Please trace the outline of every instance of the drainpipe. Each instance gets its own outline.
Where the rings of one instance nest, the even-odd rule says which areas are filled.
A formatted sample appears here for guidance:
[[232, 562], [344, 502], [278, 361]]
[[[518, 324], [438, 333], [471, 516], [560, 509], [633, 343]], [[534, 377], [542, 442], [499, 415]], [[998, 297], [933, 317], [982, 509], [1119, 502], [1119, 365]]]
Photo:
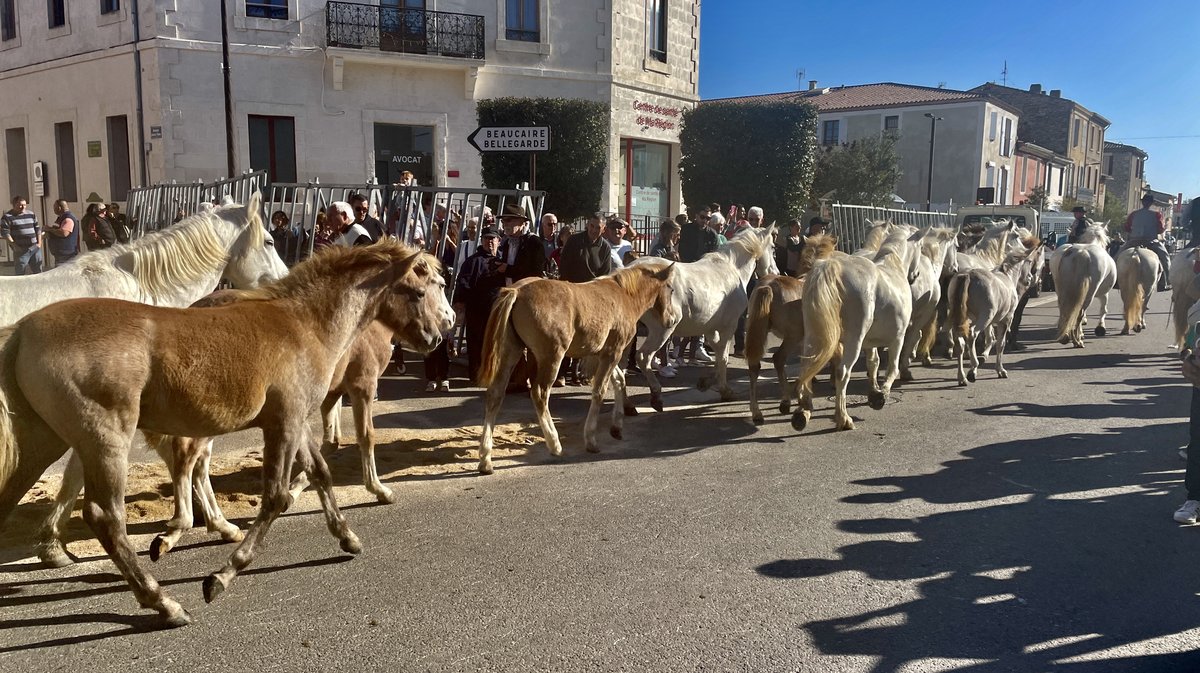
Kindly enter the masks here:
[[136, 118], [138, 146], [140, 186], [147, 187], [149, 183], [147, 167], [147, 150], [145, 138], [144, 119], [142, 73], [140, 50], [140, 23], [139, 0], [132, 0], [131, 9], [133, 24], [133, 54], [135, 74], [136, 106]]

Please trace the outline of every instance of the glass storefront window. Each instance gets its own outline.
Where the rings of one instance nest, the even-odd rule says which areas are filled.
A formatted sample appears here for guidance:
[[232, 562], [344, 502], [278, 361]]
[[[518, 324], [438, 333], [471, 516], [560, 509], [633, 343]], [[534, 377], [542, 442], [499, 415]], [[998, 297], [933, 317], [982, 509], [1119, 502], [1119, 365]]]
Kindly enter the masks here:
[[670, 217], [670, 166], [671, 154], [669, 145], [625, 138], [623, 142], [625, 169], [622, 173], [622, 190], [625, 201], [625, 212], [629, 218], [650, 218], [653, 224]]
[[376, 123], [374, 127], [374, 142], [376, 162], [376, 179], [381, 183], [391, 184], [399, 181], [401, 173], [406, 170], [411, 171], [420, 186], [434, 186], [433, 159], [433, 143], [435, 127], [429, 126], [414, 126]]

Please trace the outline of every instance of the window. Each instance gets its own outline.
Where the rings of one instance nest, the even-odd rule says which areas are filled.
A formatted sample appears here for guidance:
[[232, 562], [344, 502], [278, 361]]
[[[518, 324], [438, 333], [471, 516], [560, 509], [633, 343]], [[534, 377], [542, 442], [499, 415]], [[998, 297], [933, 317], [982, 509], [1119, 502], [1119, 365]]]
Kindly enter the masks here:
[[245, 9], [247, 17], [283, 20], [288, 20], [288, 0], [246, 0]]
[[998, 122], [998, 113], [994, 111], [990, 114], [989, 137], [989, 141], [995, 141], [997, 136]]
[[[103, 15], [120, 11], [120, 0], [100, 0], [100, 13]], [[123, 197], [120, 199], [113, 198], [117, 200], [124, 200]]]
[[248, 126], [250, 165], [253, 170], [265, 170], [269, 182], [296, 183], [295, 124], [293, 117], [248, 115]]
[[1080, 125], [1080, 119], [1076, 118], [1073, 125], [1073, 134], [1072, 147], [1076, 147], [1079, 145]]
[[373, 130], [375, 157], [375, 178], [382, 183], [391, 184], [399, 181], [403, 171], [410, 171], [419, 185], [430, 186], [436, 184], [434, 168], [434, 150], [437, 127], [409, 125], [375, 123]]
[[1000, 167], [999, 199], [997, 203], [1004, 205], [1008, 205], [1008, 193], [1009, 171], [1008, 167]]
[[121, 201], [126, 200], [131, 183], [128, 125], [127, 117], [123, 115], [106, 117], [108, 158], [111, 199]]
[[48, 4], [47, 8], [48, 14], [48, 24], [50, 28], [56, 28], [66, 25], [66, 17], [65, 0], [48, 0]]
[[884, 117], [884, 132], [889, 133], [894, 135], [898, 133], [899, 127], [899, 115], [890, 115]]
[[1001, 156], [1011, 156], [1012, 124], [1013, 120], [1010, 118], [1005, 118], [1003, 121], [1003, 127], [1001, 148], [1000, 152]]
[[1137, 158], [1136, 161], [1136, 178], [1143, 178], [1144, 166], [1144, 160]]
[[0, 0], [0, 39], [5, 41], [15, 39], [17, 35], [16, 26], [16, 19], [15, 0]]
[[667, 0], [647, 0], [647, 10], [648, 24], [647, 28], [649, 49], [651, 56], [662, 63], [667, 63]]
[[506, 38], [510, 40], [534, 42], [540, 42], [540, 36], [538, 10], [538, 0], [506, 0]]
[[1030, 161], [1028, 158], [1022, 158], [1020, 161], [1021, 172], [1020, 170], [1020, 187], [1019, 192], [1024, 193], [1027, 188], [1028, 168]]
[[1109, 155], [1108, 160], [1107, 175], [1113, 175], [1114, 169], [1114, 155]]
[[76, 175], [76, 162], [74, 142], [73, 122], [61, 122], [54, 125], [57, 171], [58, 180], [56, 198], [72, 201], [78, 201]]
[[1058, 176], [1059, 178], [1058, 183], [1057, 196], [1063, 196], [1064, 192], [1065, 170], [1066, 169], [1060, 168], [1058, 172]]
[[831, 120], [823, 122], [822, 130], [822, 144], [828, 146], [836, 145], [839, 141], [840, 131], [840, 120]]
[[8, 128], [4, 133], [9, 188], [8, 195], [12, 196], [19, 195], [30, 196], [27, 162], [25, 132], [24, 128]]

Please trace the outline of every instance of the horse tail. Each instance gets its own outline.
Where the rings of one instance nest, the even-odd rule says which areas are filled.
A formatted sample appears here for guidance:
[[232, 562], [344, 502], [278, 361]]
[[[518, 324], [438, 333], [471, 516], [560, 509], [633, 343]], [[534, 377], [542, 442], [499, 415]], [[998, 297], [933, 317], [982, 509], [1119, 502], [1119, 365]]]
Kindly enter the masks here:
[[923, 357], [931, 354], [933, 348], [936, 342], [937, 334], [939, 326], [938, 315], [936, 310], [924, 328], [916, 350], [918, 357]]
[[510, 328], [511, 313], [518, 297], [518, 290], [506, 289], [501, 290], [500, 296], [492, 308], [486, 327], [484, 339], [484, 350], [478, 374], [478, 385], [485, 388], [489, 387], [496, 375], [505, 349], [508, 343], [507, 333]]
[[1118, 256], [1117, 275], [1124, 308], [1124, 319], [1126, 328], [1137, 325], [1140, 321], [1144, 304], [1144, 297], [1141, 285], [1141, 277], [1143, 270], [1144, 262], [1137, 250], [1133, 249], [1133, 254], [1122, 254]]
[[[19, 466], [19, 454], [12, 420], [14, 416], [9, 398], [10, 388], [14, 395], [20, 394], [15, 385], [14, 364], [20, 338], [16, 336], [16, 325], [0, 328], [0, 502], [6, 501], [4, 497], [6, 489], [10, 488], [10, 483]], [[0, 524], [6, 519], [9, 511], [0, 510]], [[20, 495], [10, 499], [15, 507]]]
[[841, 279], [843, 260], [833, 257], [818, 263], [808, 274], [802, 297], [802, 311], [805, 328], [805, 349], [798, 380], [800, 386], [808, 385], [832, 358], [839, 347], [843, 331], [841, 315], [844, 289]]
[[969, 289], [971, 277], [968, 273], [958, 273], [951, 278], [948, 288], [948, 302], [949, 312], [948, 321], [954, 334], [965, 340], [969, 340]]
[[[1057, 334], [1056, 339], [1060, 340], [1069, 337], [1075, 326], [1081, 319], [1081, 314], [1085, 308], [1084, 301], [1090, 291], [1091, 281], [1086, 257], [1078, 253], [1078, 249], [1068, 249], [1064, 254], [1058, 266], [1060, 277], [1055, 278], [1056, 291], [1058, 295], [1060, 313], [1057, 325]], [[1075, 278], [1079, 279], [1078, 284], [1070, 282]]]
[[756, 363], [761, 362], [765, 352], [768, 337], [771, 315], [771, 307], [774, 297], [774, 288], [771, 282], [757, 285], [750, 297], [746, 324], [745, 355], [747, 361]]

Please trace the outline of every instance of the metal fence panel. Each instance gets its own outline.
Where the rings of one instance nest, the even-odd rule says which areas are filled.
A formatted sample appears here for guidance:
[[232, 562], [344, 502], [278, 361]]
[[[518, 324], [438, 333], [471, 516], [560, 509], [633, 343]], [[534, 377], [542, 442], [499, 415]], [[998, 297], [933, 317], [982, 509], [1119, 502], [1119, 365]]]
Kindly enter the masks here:
[[863, 244], [867, 230], [875, 223], [890, 221], [900, 224], [907, 224], [922, 228], [954, 226], [954, 212], [950, 210], [943, 212], [893, 209], [838, 203], [832, 205], [833, 220], [831, 233], [838, 235], [838, 249], [847, 252], [853, 252]]
[[150, 231], [158, 231], [196, 212], [203, 203], [220, 204], [226, 197], [237, 203], [246, 203], [254, 192], [262, 190], [266, 182], [266, 172], [260, 171], [209, 183], [199, 182], [186, 184], [162, 184], [132, 189], [128, 192], [126, 210], [131, 229], [131, 236], [136, 238]]

